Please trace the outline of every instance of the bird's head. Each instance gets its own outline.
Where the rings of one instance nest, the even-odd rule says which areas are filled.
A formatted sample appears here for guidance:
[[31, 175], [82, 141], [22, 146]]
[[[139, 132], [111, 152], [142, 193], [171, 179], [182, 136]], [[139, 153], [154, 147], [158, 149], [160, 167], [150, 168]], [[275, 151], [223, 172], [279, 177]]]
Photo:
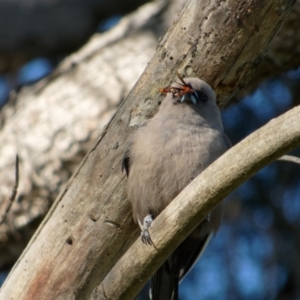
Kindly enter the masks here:
[[202, 104], [204, 105], [209, 102], [213, 102], [214, 105], [216, 105], [216, 99], [215, 94], [211, 87], [204, 81], [197, 78], [182, 78], [180, 74], [177, 71], [177, 75], [181, 82], [175, 82], [171, 85], [166, 87], [159, 90], [160, 93], [165, 94], [171, 94], [172, 98], [174, 102], [185, 103], [190, 103], [196, 106]]
[[204, 119], [209, 122], [213, 122], [221, 124], [220, 113], [216, 103], [216, 97], [214, 92], [212, 88], [204, 81], [197, 78], [182, 78], [177, 72], [177, 75], [181, 82], [175, 82], [170, 85], [158, 91], [163, 94], [168, 94], [164, 102], [166, 101], [165, 105], [170, 108], [170, 99], [175, 106], [183, 105], [189, 107]]

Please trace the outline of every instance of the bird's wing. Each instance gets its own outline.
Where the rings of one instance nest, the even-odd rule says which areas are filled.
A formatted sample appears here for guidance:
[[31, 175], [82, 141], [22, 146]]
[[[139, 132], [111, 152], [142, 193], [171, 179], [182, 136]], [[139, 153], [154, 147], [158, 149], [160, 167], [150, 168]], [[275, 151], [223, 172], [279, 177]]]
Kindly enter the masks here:
[[125, 169], [127, 177], [129, 176], [130, 166], [130, 145], [126, 150], [123, 156], [122, 163], [122, 173]]
[[150, 298], [150, 299], [155, 300], [178, 300], [178, 288], [179, 282], [178, 277], [174, 276], [170, 271], [169, 265], [167, 260], [156, 272], [151, 279]]
[[183, 278], [190, 270], [201, 256], [209, 241], [211, 236], [211, 233], [203, 238], [199, 239], [189, 236], [175, 251], [169, 258], [157, 271], [153, 276], [151, 280], [151, 288], [150, 292], [151, 298], [149, 299], [158, 300], [178, 300], [178, 287], [179, 283]]
[[181, 281], [186, 275], [193, 267], [197, 262], [204, 252], [212, 236], [212, 234], [209, 234], [199, 241], [198, 239], [198, 246], [197, 244], [195, 245], [192, 253], [190, 253], [189, 260], [186, 265], [183, 272], [180, 275], [179, 281]]
[[[133, 142], [132, 139], [128, 146], [123, 156], [122, 163], [122, 173], [125, 169], [127, 177], [129, 176], [130, 166], [131, 162], [130, 159], [131, 153], [130, 153], [132, 146]], [[149, 121], [148, 119], [147, 121], [145, 121], [140, 125], [138, 126], [137, 130], [142, 127], [146, 126]]]

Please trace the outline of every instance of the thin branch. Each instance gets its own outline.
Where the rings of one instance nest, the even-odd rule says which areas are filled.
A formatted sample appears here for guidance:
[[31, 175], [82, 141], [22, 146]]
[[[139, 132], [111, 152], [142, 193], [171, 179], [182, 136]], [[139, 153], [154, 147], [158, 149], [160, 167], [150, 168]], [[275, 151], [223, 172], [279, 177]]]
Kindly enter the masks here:
[[12, 193], [9, 199], [9, 201], [5, 210], [3, 214], [0, 219], [0, 225], [3, 224], [6, 218], [6, 217], [10, 210], [13, 203], [16, 198], [19, 182], [19, 159], [18, 154], [16, 154], [15, 169], [15, 184], [13, 188]]
[[283, 161], [290, 162], [298, 164], [300, 164], [300, 158], [299, 158], [295, 156], [287, 155], [285, 155], [281, 157], [277, 160], [279, 161]]

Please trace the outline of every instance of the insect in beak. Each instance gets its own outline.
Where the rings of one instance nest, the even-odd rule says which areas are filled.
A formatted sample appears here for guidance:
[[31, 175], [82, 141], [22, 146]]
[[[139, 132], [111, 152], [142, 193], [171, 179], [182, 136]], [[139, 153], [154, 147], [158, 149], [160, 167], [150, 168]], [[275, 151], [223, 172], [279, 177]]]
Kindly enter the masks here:
[[183, 101], [189, 100], [195, 104], [196, 105], [198, 100], [196, 95], [191, 85], [186, 83], [183, 78], [179, 73], [180, 72], [176, 72], [176, 74], [179, 79], [182, 83], [177, 83], [182, 86], [180, 87], [176, 87], [168, 86], [164, 88], [159, 89], [159, 92], [163, 94], [172, 93], [173, 97], [178, 97], [180, 98], [180, 102], [185, 102]]

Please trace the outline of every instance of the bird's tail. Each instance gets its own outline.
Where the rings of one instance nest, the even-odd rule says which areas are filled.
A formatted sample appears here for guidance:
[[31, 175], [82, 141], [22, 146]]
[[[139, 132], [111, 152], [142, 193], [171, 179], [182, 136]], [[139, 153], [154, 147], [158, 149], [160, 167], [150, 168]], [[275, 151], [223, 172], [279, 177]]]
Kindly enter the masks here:
[[165, 262], [158, 270], [154, 275], [151, 280], [150, 297], [151, 300], [178, 300], [178, 291], [179, 279], [171, 273], [169, 267], [168, 262]]

